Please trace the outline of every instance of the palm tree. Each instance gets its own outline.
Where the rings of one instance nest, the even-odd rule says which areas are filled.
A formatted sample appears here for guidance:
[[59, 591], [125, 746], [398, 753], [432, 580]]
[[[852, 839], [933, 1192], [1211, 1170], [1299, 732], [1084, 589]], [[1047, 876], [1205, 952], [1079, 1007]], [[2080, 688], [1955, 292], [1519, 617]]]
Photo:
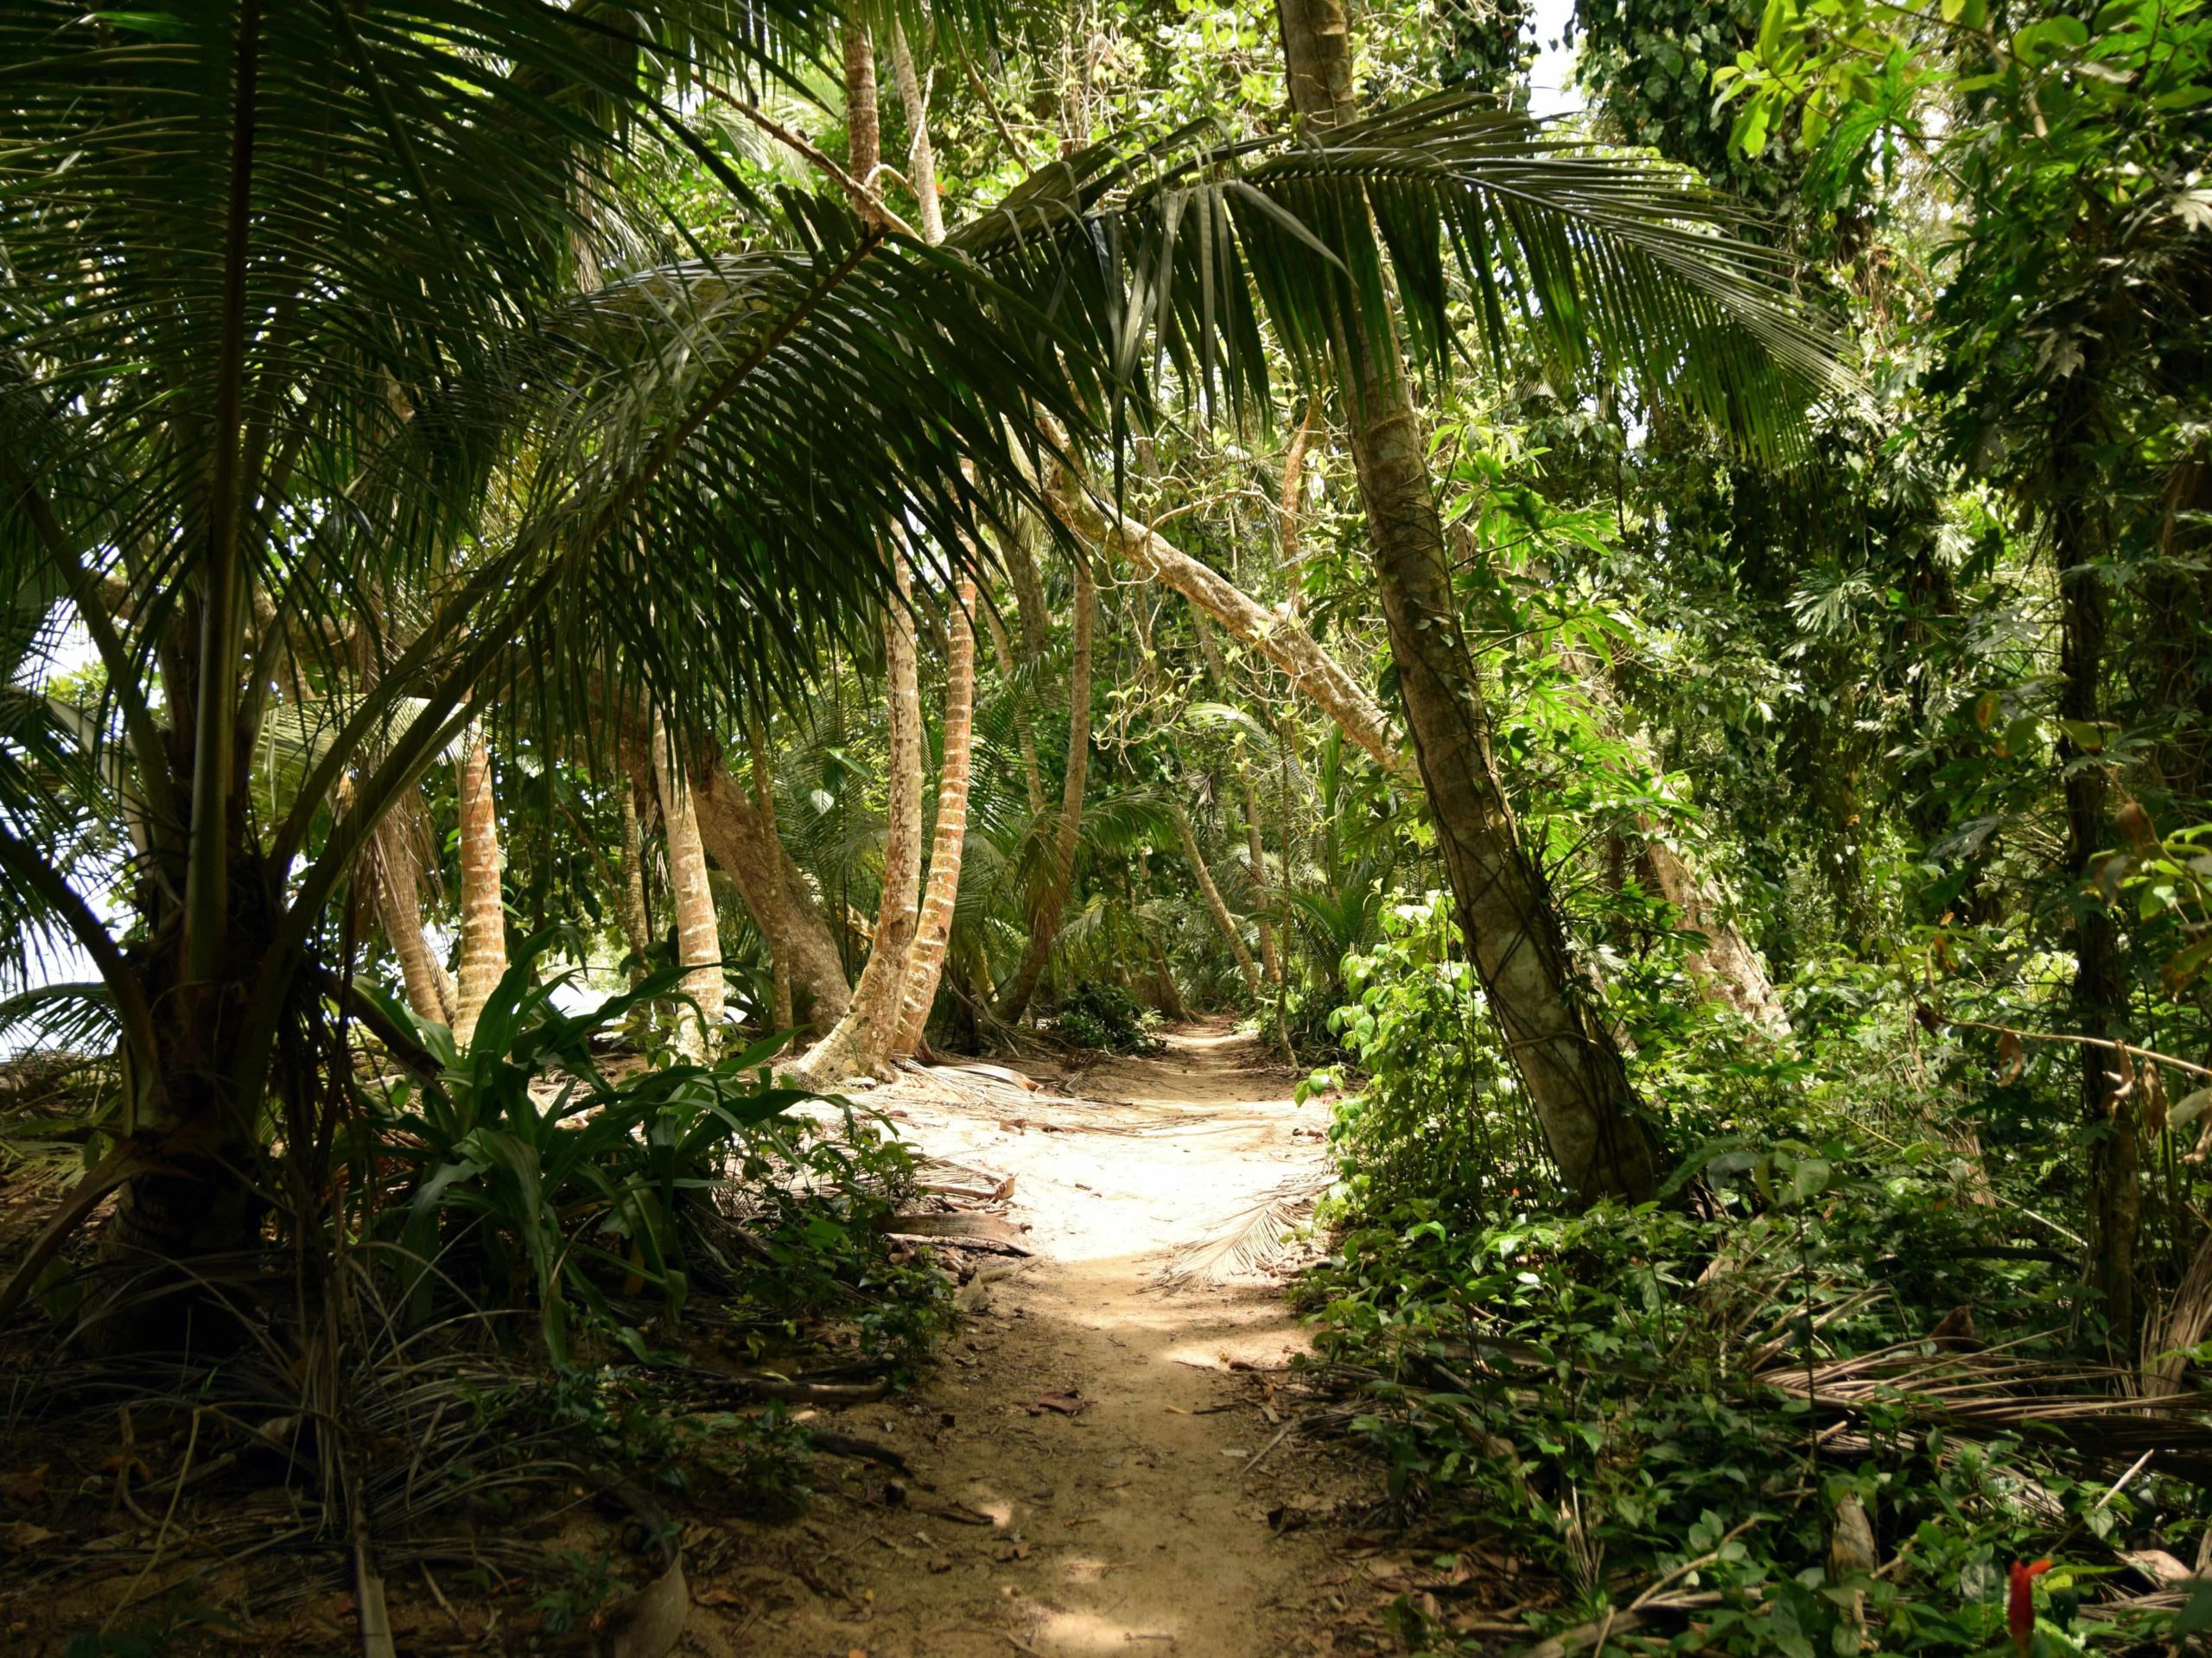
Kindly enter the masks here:
[[972, 618], [978, 595], [976, 582], [966, 579], [956, 582], [945, 617], [947, 636], [945, 705], [942, 735], [939, 786], [927, 882], [903, 995], [903, 1011], [894, 1055], [912, 1054], [921, 1043], [938, 988], [950, 933], [963, 866], [971, 772], [976, 643]]
[[1497, 355], [1524, 337], [1553, 360], [1562, 384], [1593, 366], [1634, 374], [1687, 412], [1712, 418], [1750, 448], [1775, 455], [1793, 447], [1807, 400], [1840, 378], [1826, 337], [1781, 290], [1788, 266], [1773, 253], [1725, 234], [1732, 209], [1675, 169], [1560, 146], [1528, 120], [1452, 93], [1363, 120], [1352, 101], [1346, 17], [1336, 0], [1285, 0], [1281, 12], [1298, 132], [1162, 161], [1146, 175], [1092, 155], [1069, 158], [1058, 180], [1040, 179], [963, 240], [986, 262], [1020, 263], [1022, 231], [1039, 219], [1125, 191], [1116, 224], [1071, 303], [1089, 308], [1085, 328], [1113, 344], [1116, 403], [1139, 405], [1148, 359], [1171, 359], [1185, 386], [1239, 414], [1268, 415], [1262, 315], [1307, 385], [1333, 384], [1347, 416], [1407, 721], [1470, 951], [1567, 1186], [1582, 1197], [1648, 1195], [1657, 1183], [1657, 1148], [1592, 994], [1579, 982], [1541, 868], [1522, 844], [1492, 763], [1476, 664], [1462, 634], [1398, 330], [1402, 315], [1418, 353], [1441, 369], [1454, 340], [1452, 264], [1465, 273], [1474, 319]]
[[489, 747], [480, 721], [472, 721], [464, 735], [457, 771], [460, 919], [452, 1028], [458, 1042], [471, 1042], [481, 1013], [507, 968], [502, 856]]
[[[0, 12], [12, 87], [0, 121], [12, 178], [0, 215], [10, 276], [0, 295], [0, 556], [15, 590], [81, 626], [105, 673], [106, 721], [86, 732], [31, 707], [0, 755], [0, 893], [15, 969], [40, 931], [62, 929], [94, 960], [119, 1029], [129, 1096], [122, 1135], [33, 1253], [12, 1295], [105, 1191], [126, 1186], [113, 1236], [168, 1256], [238, 1246], [259, 1224], [251, 1170], [272, 1112], [299, 1156], [316, 1144], [327, 999], [350, 1002], [333, 905], [386, 815], [476, 715], [593, 728], [608, 672], [650, 699], [687, 750], [724, 713], [774, 694], [830, 633], [877, 607], [891, 580], [884, 536], [896, 525], [954, 546], [1023, 486], [1002, 467], [971, 485], [957, 461], [995, 454], [1006, 422], [1039, 406], [1080, 423], [1083, 378], [1047, 318], [826, 205], [745, 198], [789, 243], [704, 260], [626, 184], [654, 136], [690, 147], [667, 88], [676, 70], [748, 58], [763, 9], [652, 0], [600, 15], [504, 0], [299, 10], [245, 1], [121, 14], [24, 0]], [[122, 828], [137, 838], [120, 937], [66, 878], [76, 849]], [[260, 733], [280, 707], [315, 730], [309, 760], [280, 792], [249, 790]], [[821, 19], [770, 0], [771, 22], [803, 43]], [[815, 487], [834, 456], [840, 487]]]
[[663, 719], [657, 711], [652, 717], [652, 765], [669, 863], [678, 960], [689, 968], [681, 986], [691, 1006], [679, 1010], [677, 1028], [678, 1050], [694, 1059], [709, 1055], [721, 1030], [725, 1007], [725, 986], [718, 921], [692, 793], [681, 758], [671, 744]]

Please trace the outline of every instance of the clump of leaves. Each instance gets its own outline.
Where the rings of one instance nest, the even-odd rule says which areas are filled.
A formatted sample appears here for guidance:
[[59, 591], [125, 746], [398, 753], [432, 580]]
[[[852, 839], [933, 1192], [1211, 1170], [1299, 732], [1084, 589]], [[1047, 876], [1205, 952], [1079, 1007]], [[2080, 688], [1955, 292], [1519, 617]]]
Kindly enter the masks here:
[[1126, 988], [1107, 981], [1090, 981], [1076, 988], [1059, 1002], [1051, 1024], [1054, 1032], [1064, 1041], [1074, 1046], [1121, 1054], [1151, 1052], [1161, 1046], [1157, 1032], [1160, 1019], [1155, 1011], [1142, 1007]]
[[1456, 1214], [1501, 1189], [1548, 1190], [1555, 1184], [1535, 1147], [1541, 1144], [1508, 1067], [1503, 1062], [1474, 968], [1458, 950], [1449, 897], [1433, 892], [1419, 902], [1387, 905], [1379, 919], [1382, 937], [1374, 950], [1344, 959], [1344, 986], [1355, 1001], [1333, 1013], [1328, 1024], [1347, 1058], [1344, 1065], [1314, 1072], [1295, 1089], [1300, 1102], [1333, 1088], [1348, 1089], [1333, 1104], [1331, 1139], [1344, 1177], [1332, 1203], [1338, 1217], [1389, 1212], [1400, 1200], [1419, 1197]]
[[[1480, 1219], [1454, 1219], [1437, 1203], [1408, 1202], [1351, 1229], [1304, 1292], [1319, 1314], [1321, 1360], [1360, 1395], [1351, 1426], [1386, 1466], [1388, 1502], [1402, 1521], [1530, 1560], [1559, 1583], [1559, 1604], [1536, 1622], [1556, 1628], [1603, 1617], [1653, 1584], [1688, 1605], [1659, 1620], [1662, 1637], [1622, 1633], [1630, 1651], [1694, 1625], [1700, 1650], [1739, 1655], [1879, 1651], [1986, 1655], [2005, 1638], [2005, 1569], [2013, 1560], [2055, 1556], [2061, 1567], [2040, 1585], [2048, 1654], [2138, 1639], [2170, 1627], [2173, 1608], [2087, 1598], [2122, 1566], [2121, 1547], [2175, 1547], [2205, 1526], [2204, 1494], [2178, 1481], [2140, 1477], [2115, 1494], [2108, 1471], [2054, 1435], [1932, 1426], [1906, 1394], [1876, 1402], [1847, 1435], [1776, 1380], [1841, 1357], [1912, 1346], [1940, 1359], [1944, 1313], [1970, 1305], [1986, 1327], [2055, 1331], [2014, 1350], [2060, 1356], [2070, 1285], [2043, 1267], [2012, 1263], [1990, 1210], [1952, 1204], [1941, 1163], [1835, 1140], [1726, 1149], [1697, 1159], [1713, 1186], [1705, 1215], [1647, 1205], [1562, 1217], [1498, 1205]], [[1842, 1562], [1831, 1550], [1838, 1512], [1853, 1503], [1869, 1515], [1878, 1560]], [[1415, 1650], [1453, 1650], [1442, 1628], [1416, 1631]]]

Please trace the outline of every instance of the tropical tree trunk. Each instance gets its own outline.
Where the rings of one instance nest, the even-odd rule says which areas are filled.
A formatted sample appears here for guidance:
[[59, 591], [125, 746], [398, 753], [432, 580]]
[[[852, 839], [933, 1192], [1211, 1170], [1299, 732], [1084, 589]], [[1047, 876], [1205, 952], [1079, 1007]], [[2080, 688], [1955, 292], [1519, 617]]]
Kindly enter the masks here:
[[903, 27], [894, 21], [890, 30], [894, 79], [909, 129], [909, 180], [918, 199], [918, 226], [925, 241], [933, 245], [942, 241], [944, 232], [931, 143], [928, 130], [926, 105]]
[[622, 867], [618, 920], [630, 958], [627, 976], [633, 989], [650, 972], [645, 959], [652, 946], [652, 937], [644, 873], [645, 841], [635, 786], [626, 778], [620, 791], [623, 833]]
[[888, 701], [888, 775], [882, 894], [870, 952], [845, 1015], [794, 1067], [802, 1077], [832, 1087], [849, 1076], [871, 1074], [883, 1063], [901, 1030], [904, 995], [918, 921], [921, 867], [922, 808], [922, 738], [913, 616], [905, 602], [907, 591], [903, 559], [898, 565], [900, 595], [887, 605], [884, 623]]
[[679, 961], [689, 969], [680, 984], [694, 1006], [679, 1007], [677, 1018], [677, 1045], [680, 1052], [695, 1060], [711, 1057], [721, 1033], [726, 1007], [726, 989], [718, 922], [693, 794], [679, 756], [675, 753], [658, 708], [652, 715], [652, 745], [655, 784], [661, 810]]
[[[2120, 1042], [2128, 1036], [2127, 975], [2118, 925], [2094, 889], [2095, 865], [2107, 847], [2111, 806], [2107, 768], [2071, 734], [2097, 729], [2110, 617], [2093, 505], [2099, 471], [2087, 456], [2095, 439], [2091, 408], [2094, 367], [2085, 365], [2056, 396], [2050, 524], [2062, 610], [2061, 663], [2057, 707], [2069, 871], [2092, 890], [2075, 905], [2073, 1017], [2081, 1034]], [[2081, 1049], [2080, 1097], [2091, 1149], [2089, 1284], [2098, 1293], [2116, 1350], [2133, 1359], [2139, 1321], [2135, 1279], [2142, 1216], [2140, 1095], [2124, 1055], [2086, 1045]]]
[[1400, 748], [1390, 720], [1345, 669], [1327, 654], [1294, 617], [1257, 601], [1211, 568], [1184, 553], [1144, 524], [1099, 500], [1078, 485], [1048, 492], [1054, 511], [1077, 536], [1120, 554], [1143, 574], [1177, 592], [1245, 645], [1259, 651], [1290, 678], [1295, 688], [1344, 727], [1345, 734], [1394, 775], [1408, 783], [1418, 781], [1418, 772]]
[[409, 1005], [418, 1017], [452, 1026], [457, 1016], [455, 988], [451, 976], [429, 947], [423, 931], [420, 905], [421, 861], [416, 843], [420, 830], [419, 794], [410, 794], [378, 824], [373, 840], [379, 922], [400, 965]]
[[[1562, 925], [1541, 870], [1520, 842], [1491, 756], [1475, 661], [1460, 626], [1426, 453], [1394, 330], [1347, 307], [1340, 331], [1342, 392], [1401, 691], [1462, 930], [1507, 1049], [1515, 1059], [1563, 1182], [1579, 1197], [1648, 1197], [1657, 1186], [1659, 1155], [1655, 1136], [1642, 1117], [1617, 1046], [1573, 969]], [[1292, 108], [1303, 127], [1322, 133], [1357, 118], [1348, 20], [1341, 0], [1276, 0]]]
[[[770, 905], [766, 915], [755, 915], [770, 954], [772, 979], [770, 1022], [774, 1032], [788, 1032], [794, 1029], [793, 998], [789, 943], [784, 937], [780, 906]], [[756, 713], [750, 721], [748, 733], [755, 804], [764, 834], [770, 842], [779, 846], [766, 732], [762, 719]]]
[[[639, 807], [639, 791], [635, 779], [625, 774], [620, 784], [623, 843], [621, 880], [618, 918], [628, 956], [626, 976], [631, 988], [634, 991], [651, 973], [647, 959], [652, 943], [652, 931], [645, 877], [645, 840]], [[632, 1044], [641, 1048], [648, 1045], [656, 1015], [651, 1004], [642, 1001], [632, 1004], [626, 1019], [626, 1031]]]
[[[1255, 785], [1241, 739], [1235, 747], [1235, 765], [1240, 792], [1249, 873], [1257, 909], [1263, 912], [1256, 920], [1261, 962], [1268, 982], [1280, 986], [1284, 982], [1283, 966], [1274, 927], [1264, 913], [1271, 907], [1263, 836]], [[1195, 619], [1197, 637], [1210, 674], [1220, 695], [1227, 698], [1234, 694], [1219, 648], [1202, 615]], [[1377, 710], [1376, 717], [1378, 730], [1384, 717]], [[1395, 741], [1388, 746], [1394, 755], [1398, 752]]]
[[502, 858], [489, 753], [480, 722], [471, 721], [464, 737], [458, 773], [460, 887], [460, 932], [453, 1032], [458, 1045], [465, 1049], [472, 1040], [483, 1007], [506, 970], [505, 919], [502, 893]]
[[[1072, 549], [1075, 583], [1069, 690], [1070, 704], [1068, 752], [1059, 816], [1048, 864], [1033, 893], [1029, 912], [1029, 936], [1023, 956], [995, 1008], [997, 1017], [1009, 1024], [1018, 1021], [1027, 1010], [1054, 947], [1075, 865], [1087, 774], [1090, 721], [1090, 678], [1095, 600], [1094, 584], [1086, 551], [1079, 543]], [[1055, 496], [1076, 487], [1073, 480], [1063, 478]]]
[[1300, 549], [1305, 462], [1313, 442], [1320, 431], [1323, 412], [1323, 397], [1317, 391], [1310, 398], [1300, 424], [1287, 445], [1279, 495], [1281, 566], [1287, 583], [1284, 608], [1294, 618], [1302, 615], [1302, 591], [1296, 571], [1302, 556]]
[[843, 1017], [851, 1002], [851, 991], [835, 935], [810, 885], [784, 847], [774, 829], [720, 764], [711, 764], [692, 775], [693, 804], [702, 839], [714, 861], [735, 879], [749, 911], [765, 931], [772, 929], [780, 937], [787, 956], [797, 1010], [817, 1029], [827, 1029]]
[[1178, 804], [1173, 813], [1179, 838], [1186, 860], [1190, 863], [1206, 905], [1225, 939], [1249, 993], [1256, 1000], [1262, 990], [1261, 973], [1233, 916], [1227, 906], [1212, 876], [1186, 812]]
[[1688, 951], [1685, 964], [1707, 995], [1772, 1033], [1786, 1033], [1789, 1024], [1763, 962], [1740, 931], [1722, 912], [1713, 891], [1698, 870], [1671, 846], [1647, 830], [1643, 859], [1659, 896], [1677, 912], [1681, 927], [1703, 936], [1706, 943]]
[[971, 770], [976, 644], [972, 619], [977, 588], [971, 580], [957, 582], [947, 618], [946, 692], [938, 805], [928, 880], [907, 973], [899, 1032], [891, 1051], [895, 1057], [912, 1053], [919, 1046], [937, 992], [950, 931], [963, 866]]
[[873, 50], [864, 27], [849, 20], [843, 29], [843, 55], [849, 172], [854, 178], [872, 194], [878, 189], [877, 176], [881, 159], [877, 82]]

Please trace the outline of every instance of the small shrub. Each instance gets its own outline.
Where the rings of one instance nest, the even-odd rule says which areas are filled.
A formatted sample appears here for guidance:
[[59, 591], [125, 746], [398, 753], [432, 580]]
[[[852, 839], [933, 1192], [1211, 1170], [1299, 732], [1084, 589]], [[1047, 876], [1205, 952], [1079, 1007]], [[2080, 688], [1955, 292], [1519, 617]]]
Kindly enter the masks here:
[[1142, 1007], [1125, 988], [1108, 982], [1089, 981], [1060, 1001], [1051, 1026], [1061, 1039], [1074, 1046], [1123, 1054], [1154, 1051], [1161, 1045], [1156, 1034], [1160, 1020], [1157, 1012]]

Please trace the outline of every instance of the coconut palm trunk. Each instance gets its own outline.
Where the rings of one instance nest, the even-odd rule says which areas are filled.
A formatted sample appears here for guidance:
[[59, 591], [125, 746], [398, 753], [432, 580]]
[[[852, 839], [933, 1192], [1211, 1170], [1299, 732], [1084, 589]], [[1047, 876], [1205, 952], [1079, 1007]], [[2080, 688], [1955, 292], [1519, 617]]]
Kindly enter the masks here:
[[726, 991], [718, 922], [692, 789], [657, 709], [652, 717], [652, 749], [656, 790], [661, 809], [679, 959], [688, 969], [680, 984], [692, 1004], [678, 1009], [676, 1037], [679, 1051], [695, 1060], [710, 1057], [721, 1033], [726, 1007]]
[[773, 930], [785, 951], [795, 1002], [814, 1029], [826, 1029], [842, 1019], [850, 1005], [852, 992], [834, 934], [817, 894], [782, 842], [772, 816], [764, 813], [721, 764], [710, 764], [693, 774], [693, 804], [702, 836], [713, 861], [736, 880], [747, 908], [765, 931]]
[[[1507, 1050], [1513, 1056], [1563, 1182], [1578, 1197], [1648, 1197], [1657, 1185], [1659, 1148], [1640, 1112], [1618, 1049], [1573, 969], [1556, 906], [1541, 868], [1521, 842], [1491, 759], [1477, 669], [1454, 603], [1442, 528], [1427, 471], [1426, 439], [1414, 410], [1394, 328], [1348, 304], [1342, 308], [1338, 374], [1382, 603], [1408, 718], [1460, 924]], [[1292, 110], [1306, 129], [1321, 135], [1357, 118], [1349, 24], [1342, 0], [1277, 0]]]
[[961, 878], [971, 773], [976, 642], [972, 618], [977, 594], [974, 581], [958, 581], [948, 612], [945, 706], [937, 813], [927, 884], [907, 972], [899, 1031], [892, 1050], [894, 1056], [913, 1053], [919, 1046], [941, 976]]
[[[1090, 683], [1095, 588], [1086, 550], [1078, 543], [1072, 549], [1075, 583], [1069, 690], [1070, 707], [1068, 750], [1060, 810], [1047, 862], [1033, 893], [1029, 912], [1029, 934], [1024, 954], [994, 1009], [997, 1016], [1009, 1024], [1019, 1020], [1027, 1008], [1052, 953], [1074, 871], [1086, 781], [1090, 724]], [[1062, 479], [1062, 488], [1076, 487], [1072, 480]]]
[[421, 862], [417, 845], [420, 825], [419, 797], [410, 797], [380, 823], [373, 837], [378, 919], [400, 966], [409, 1006], [418, 1017], [452, 1026], [457, 1014], [455, 988], [451, 976], [429, 947], [423, 931], [421, 910]]
[[506, 971], [505, 918], [502, 891], [502, 857], [489, 747], [480, 721], [471, 721], [463, 740], [458, 779], [460, 889], [460, 927], [453, 1032], [457, 1043], [465, 1049], [473, 1039], [479, 1018], [492, 993]]
[[871, 1074], [883, 1064], [899, 1032], [908, 969], [916, 931], [920, 888], [922, 822], [922, 740], [914, 626], [902, 561], [899, 568], [900, 593], [886, 607], [884, 623], [887, 685], [888, 751], [886, 829], [882, 893], [870, 952], [844, 1018], [793, 1067], [801, 1077], [831, 1087], [849, 1076]]

